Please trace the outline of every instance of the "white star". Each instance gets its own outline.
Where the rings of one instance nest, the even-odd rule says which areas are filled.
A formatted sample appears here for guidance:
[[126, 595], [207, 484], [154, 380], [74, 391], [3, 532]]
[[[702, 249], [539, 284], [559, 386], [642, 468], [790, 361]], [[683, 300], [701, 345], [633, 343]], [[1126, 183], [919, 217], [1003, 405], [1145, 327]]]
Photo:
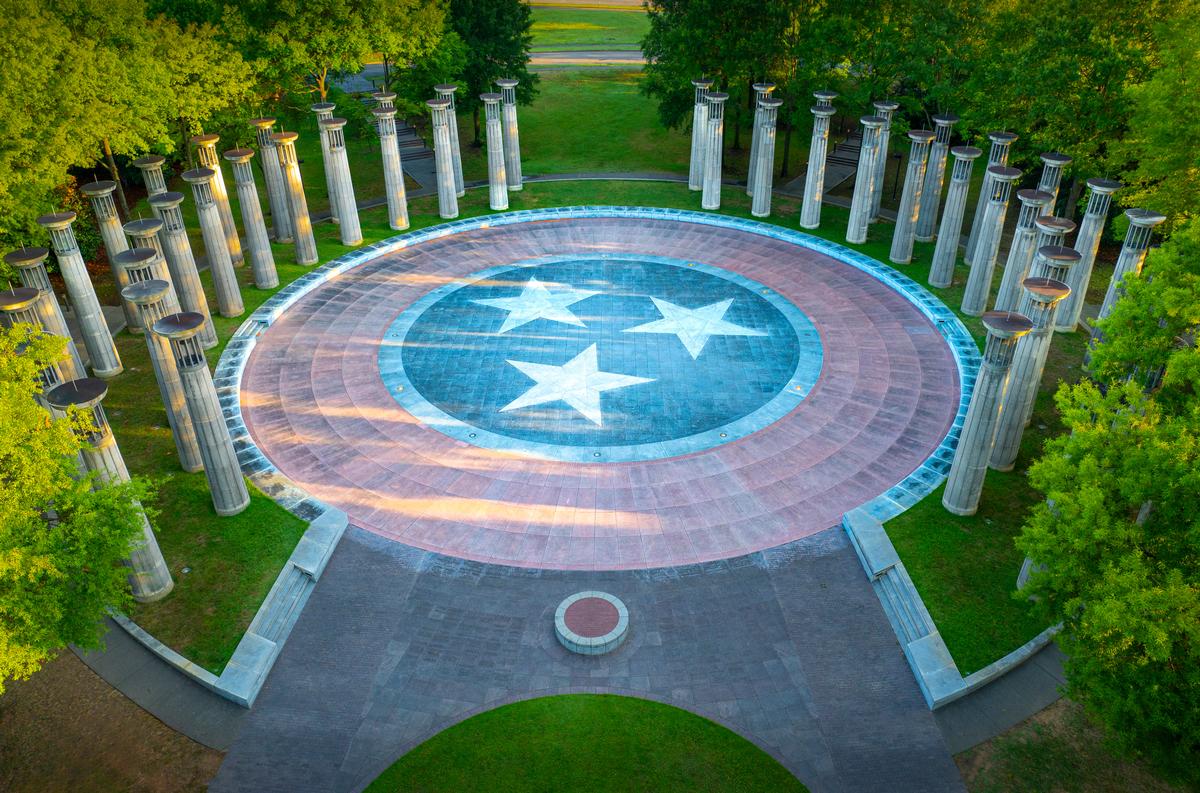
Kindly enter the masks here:
[[562, 366], [508, 360], [508, 362], [537, 383], [503, 408], [500, 412], [556, 401], [563, 401], [598, 426], [602, 426], [600, 399], [601, 392], [653, 381], [653, 379], [598, 371], [597, 345], [593, 344]]
[[504, 333], [515, 328], [538, 319], [545, 319], [581, 327], [585, 325], [567, 307], [597, 294], [597, 292], [568, 288], [552, 292], [536, 278], [531, 278], [526, 284], [519, 296], [513, 297], [476, 300], [472, 302], [497, 308], [509, 312], [498, 333]]
[[712, 335], [739, 336], [767, 336], [765, 332], [737, 325], [722, 319], [732, 304], [733, 298], [693, 309], [689, 309], [658, 298], [651, 297], [653, 302], [664, 318], [631, 328], [625, 329], [625, 332], [668, 334], [676, 334], [693, 358], [697, 358]]

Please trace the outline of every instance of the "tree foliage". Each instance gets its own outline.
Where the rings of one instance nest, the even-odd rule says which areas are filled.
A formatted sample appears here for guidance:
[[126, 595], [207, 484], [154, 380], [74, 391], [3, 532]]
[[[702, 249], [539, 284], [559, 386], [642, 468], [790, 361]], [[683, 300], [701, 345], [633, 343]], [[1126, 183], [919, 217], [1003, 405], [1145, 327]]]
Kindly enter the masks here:
[[450, 0], [451, 25], [465, 47], [466, 62], [462, 74], [463, 87], [458, 93], [457, 106], [475, 115], [475, 140], [479, 140], [478, 112], [481, 105], [479, 94], [496, 91], [495, 80], [510, 77], [519, 81], [516, 91], [517, 101], [522, 104], [530, 103], [536, 94], [537, 75], [530, 73], [528, 67], [532, 42], [532, 13], [528, 4], [520, 0]]
[[82, 445], [76, 430], [90, 425], [89, 413], [76, 411], [57, 421], [34, 398], [42, 390], [37, 376], [43, 367], [65, 354], [65, 342], [22, 323], [0, 331], [0, 436], [7, 440], [0, 448], [0, 693], [6, 680], [26, 678], [68, 643], [92, 649], [100, 643], [99, 623], [109, 607], [125, 607], [130, 597], [125, 568], [121, 565], [141, 531], [141, 510], [136, 501], [148, 495], [144, 482], [102, 485], [92, 476], [81, 476], [75, 462]]

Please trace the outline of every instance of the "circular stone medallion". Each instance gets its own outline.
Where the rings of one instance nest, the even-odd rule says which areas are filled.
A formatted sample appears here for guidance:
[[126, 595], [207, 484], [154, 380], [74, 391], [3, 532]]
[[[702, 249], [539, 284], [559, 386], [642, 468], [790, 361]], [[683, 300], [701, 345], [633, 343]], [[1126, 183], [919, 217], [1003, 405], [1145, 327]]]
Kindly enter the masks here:
[[628, 610], [620, 599], [607, 593], [596, 591], [585, 591], [569, 596], [559, 605], [555, 615], [555, 631], [559, 642], [570, 651], [586, 655], [600, 655], [616, 649], [625, 639], [628, 628]]
[[400, 405], [425, 423], [454, 438], [478, 446], [571, 461], [640, 461], [695, 452], [754, 433], [787, 414], [809, 393], [821, 373], [822, 347], [815, 327], [797, 307], [761, 284], [720, 268], [663, 257], [594, 255], [546, 257], [488, 270], [432, 291], [401, 314], [385, 334], [379, 357], [382, 379]]

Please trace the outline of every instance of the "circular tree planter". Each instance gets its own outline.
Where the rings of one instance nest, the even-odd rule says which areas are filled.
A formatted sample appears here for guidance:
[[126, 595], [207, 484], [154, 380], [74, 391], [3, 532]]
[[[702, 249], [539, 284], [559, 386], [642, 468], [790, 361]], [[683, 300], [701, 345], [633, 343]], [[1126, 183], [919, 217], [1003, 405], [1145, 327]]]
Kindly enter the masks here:
[[628, 628], [628, 610], [621, 600], [610, 594], [597, 591], [585, 591], [568, 596], [558, 607], [555, 614], [555, 632], [560, 643], [568, 650], [585, 655], [598, 655], [610, 652], [618, 647], [625, 639]]

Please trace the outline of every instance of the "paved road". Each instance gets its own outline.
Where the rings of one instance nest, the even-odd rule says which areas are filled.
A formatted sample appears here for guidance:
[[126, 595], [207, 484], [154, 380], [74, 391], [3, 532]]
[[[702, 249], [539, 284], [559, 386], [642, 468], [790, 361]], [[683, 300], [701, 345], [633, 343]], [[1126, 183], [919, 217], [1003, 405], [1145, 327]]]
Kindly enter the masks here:
[[580, 51], [552, 51], [532, 53], [530, 65], [535, 68], [574, 66], [643, 66], [646, 60], [640, 50], [582, 50]]

